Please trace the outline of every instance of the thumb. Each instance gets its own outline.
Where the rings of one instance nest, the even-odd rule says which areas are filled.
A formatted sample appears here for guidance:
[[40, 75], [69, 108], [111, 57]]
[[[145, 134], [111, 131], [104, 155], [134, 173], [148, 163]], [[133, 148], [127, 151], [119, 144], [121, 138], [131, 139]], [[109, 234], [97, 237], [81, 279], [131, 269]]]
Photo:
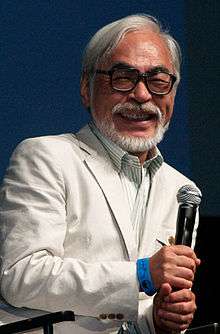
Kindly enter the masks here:
[[168, 298], [169, 294], [172, 292], [172, 288], [169, 283], [163, 283], [160, 288], [160, 289], [157, 293], [154, 299], [154, 301], [155, 305], [159, 306], [163, 301], [164, 303], [165, 298]]
[[158, 316], [158, 312], [160, 308], [162, 303], [163, 303], [165, 298], [168, 298], [169, 294], [172, 292], [172, 288], [169, 283], [163, 283], [160, 288], [160, 289], [154, 298], [153, 307], [153, 315], [154, 321], [157, 326], [159, 326], [161, 325], [160, 320], [160, 316]]
[[160, 300], [162, 300], [166, 297], [172, 292], [172, 288], [169, 283], [163, 283], [160, 288], [158, 296]]

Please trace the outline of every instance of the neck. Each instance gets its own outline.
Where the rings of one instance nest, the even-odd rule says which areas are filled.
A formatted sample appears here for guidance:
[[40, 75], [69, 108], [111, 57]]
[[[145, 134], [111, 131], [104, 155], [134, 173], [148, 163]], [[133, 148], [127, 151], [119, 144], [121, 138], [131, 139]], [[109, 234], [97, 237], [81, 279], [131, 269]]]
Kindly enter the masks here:
[[156, 149], [155, 148], [150, 151], [136, 152], [129, 152], [129, 154], [137, 156], [141, 165], [143, 165], [146, 160], [153, 158], [153, 157], [156, 153]]

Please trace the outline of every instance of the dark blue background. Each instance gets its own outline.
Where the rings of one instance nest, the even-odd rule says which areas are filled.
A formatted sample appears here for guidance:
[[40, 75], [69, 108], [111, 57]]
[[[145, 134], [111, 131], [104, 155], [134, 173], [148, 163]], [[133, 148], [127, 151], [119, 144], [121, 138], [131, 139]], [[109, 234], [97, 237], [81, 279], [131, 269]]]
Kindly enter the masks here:
[[[219, 196], [220, 126], [219, 108], [220, 102], [219, 85], [220, 71], [219, 66], [220, 0], [205, 1], [187, 0], [116, 0], [112, 1], [104, 0], [79, 1], [75, 0], [14, 0], [8, 1], [0, 0], [0, 37], [1, 42], [0, 61], [0, 131], [1, 135], [0, 150], [0, 182], [13, 149], [22, 139], [35, 136], [75, 131], [88, 120], [88, 114], [81, 106], [79, 92], [79, 82], [82, 51], [91, 36], [104, 25], [123, 16], [139, 12], [149, 13], [158, 17], [180, 43], [183, 53], [182, 79], [177, 95], [174, 115], [170, 128], [160, 148], [167, 161], [182, 172], [196, 181], [203, 193], [201, 211], [203, 215], [220, 216]], [[214, 300], [219, 300], [216, 289], [218, 277], [215, 272], [219, 230], [219, 218], [214, 219], [201, 219], [197, 242], [197, 252], [202, 261], [194, 287], [197, 292], [198, 308], [194, 323], [195, 327], [203, 323], [219, 321], [219, 309], [215, 307]]]
[[81, 1], [70, 0], [38, 1], [22, 0], [6, 1], [2, 0], [0, 5], [1, 25], [0, 29], [1, 39], [1, 60], [0, 73], [1, 77], [0, 98], [1, 111], [0, 116], [1, 145], [0, 152], [0, 180], [3, 175], [8, 164], [8, 160], [15, 146], [24, 138], [42, 135], [76, 131], [88, 120], [88, 115], [81, 105], [79, 93], [79, 83], [82, 51], [88, 41], [95, 32], [104, 25], [129, 14], [144, 12], [156, 16], [170, 31], [180, 43], [183, 53], [182, 79], [176, 98], [175, 111], [170, 128], [160, 148], [164, 156], [168, 162], [189, 177], [193, 177], [192, 159], [190, 151], [192, 136], [189, 131], [188, 76], [186, 29], [186, 19], [185, 2], [180, 0], [163, 1], [159, 0], [149, 1], [118, 0], [112, 1], [103, 0]]

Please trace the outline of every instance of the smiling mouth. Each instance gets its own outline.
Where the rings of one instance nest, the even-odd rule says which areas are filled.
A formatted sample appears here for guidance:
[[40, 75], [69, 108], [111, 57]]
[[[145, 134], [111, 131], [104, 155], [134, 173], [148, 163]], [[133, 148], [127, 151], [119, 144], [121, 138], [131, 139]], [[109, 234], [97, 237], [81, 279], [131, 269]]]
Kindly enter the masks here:
[[157, 121], [158, 119], [158, 115], [152, 113], [140, 114], [142, 115], [134, 114], [124, 114], [120, 113], [119, 115], [124, 119], [126, 120], [139, 122], [146, 121]]

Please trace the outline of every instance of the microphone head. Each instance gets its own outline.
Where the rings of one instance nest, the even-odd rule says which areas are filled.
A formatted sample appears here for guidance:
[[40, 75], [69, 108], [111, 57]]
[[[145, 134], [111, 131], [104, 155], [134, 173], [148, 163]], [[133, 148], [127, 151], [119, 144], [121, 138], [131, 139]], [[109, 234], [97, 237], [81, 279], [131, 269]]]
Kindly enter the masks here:
[[178, 191], [177, 195], [177, 199], [178, 203], [189, 204], [189, 203], [197, 206], [200, 205], [201, 201], [202, 194], [200, 190], [196, 186], [190, 185], [183, 185]]

